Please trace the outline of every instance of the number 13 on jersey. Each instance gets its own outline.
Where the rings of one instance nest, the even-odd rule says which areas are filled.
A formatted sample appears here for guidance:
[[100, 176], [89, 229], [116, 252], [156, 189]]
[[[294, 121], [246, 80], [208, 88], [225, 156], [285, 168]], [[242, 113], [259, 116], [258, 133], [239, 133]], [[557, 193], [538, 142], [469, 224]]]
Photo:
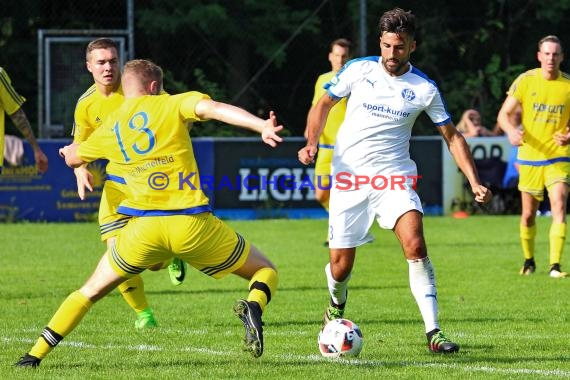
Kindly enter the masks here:
[[144, 112], [140, 111], [132, 116], [128, 123], [129, 128], [143, 134], [145, 134], [148, 139], [148, 145], [146, 148], [142, 148], [135, 142], [129, 147], [125, 147], [120, 132], [119, 122], [116, 122], [113, 129], [122, 154], [126, 162], [129, 162], [134, 154], [143, 155], [151, 151], [155, 145], [155, 137], [152, 131], [147, 128], [148, 124], [148, 115]]

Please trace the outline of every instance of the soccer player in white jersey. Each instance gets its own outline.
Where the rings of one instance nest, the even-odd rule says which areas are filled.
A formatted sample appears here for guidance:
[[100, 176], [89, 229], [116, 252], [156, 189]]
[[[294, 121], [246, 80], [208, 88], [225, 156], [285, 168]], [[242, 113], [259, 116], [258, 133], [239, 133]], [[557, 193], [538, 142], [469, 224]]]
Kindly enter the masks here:
[[324, 316], [324, 322], [343, 317], [347, 296], [347, 289], [357, 247], [371, 241], [368, 231], [376, 218], [381, 228], [392, 229], [399, 240], [405, 257], [408, 261], [410, 287], [424, 321], [429, 350], [435, 353], [450, 353], [459, 351], [459, 345], [447, 339], [440, 329], [438, 318], [438, 305], [434, 269], [428, 257], [423, 231], [423, 211], [420, 200], [414, 189], [417, 179], [417, 169], [409, 154], [409, 143], [414, 122], [422, 111], [426, 112], [444, 139], [455, 161], [467, 178], [476, 202], [486, 202], [491, 199], [492, 193], [481, 184], [467, 143], [454, 126], [436, 84], [409, 62], [410, 55], [415, 49], [415, 15], [395, 7], [380, 17], [380, 41], [381, 57], [366, 57], [349, 61], [344, 67], [327, 85], [327, 93], [320, 98], [309, 120], [307, 145], [298, 152], [299, 160], [304, 164], [312, 163], [317, 152], [318, 141], [330, 109], [342, 98], [348, 98], [346, 116], [337, 136], [332, 165], [333, 182], [330, 199], [329, 230], [330, 261], [325, 268], [331, 300]]

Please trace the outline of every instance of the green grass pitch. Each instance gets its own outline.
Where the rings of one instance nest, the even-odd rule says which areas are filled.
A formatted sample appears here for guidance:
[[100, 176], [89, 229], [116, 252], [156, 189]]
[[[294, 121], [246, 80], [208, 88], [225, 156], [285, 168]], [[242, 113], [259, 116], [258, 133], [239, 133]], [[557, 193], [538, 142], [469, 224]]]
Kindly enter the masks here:
[[[134, 315], [116, 291], [96, 304], [76, 329], [35, 370], [14, 368], [13, 363], [30, 348], [53, 313], [66, 296], [81, 285], [92, 271], [103, 250], [96, 224], [4, 224], [0, 228], [0, 374], [3, 379], [283, 379], [525, 379], [570, 377], [569, 323], [570, 279], [552, 279], [548, 277], [548, 231], [550, 218], [538, 218], [537, 273], [527, 277], [518, 276], [523, 261], [519, 246], [517, 216], [478, 216], [460, 220], [444, 217], [425, 217], [425, 231], [429, 253], [436, 270], [441, 323], [444, 333], [461, 345], [460, 353], [448, 356], [429, 354], [422, 321], [408, 285], [407, 265], [393, 233], [373, 226], [374, 243], [359, 248], [351, 282], [346, 317], [359, 325], [364, 335], [364, 347], [359, 359], [331, 360], [320, 357], [316, 341], [328, 295], [323, 268], [328, 259], [328, 251], [322, 246], [327, 228], [325, 220], [272, 220], [228, 222], [270, 257], [280, 270], [280, 286], [265, 314], [265, 353], [257, 360], [240, 350], [244, 327], [232, 313], [233, 301], [246, 295], [248, 283], [235, 275], [216, 281], [192, 269], [185, 283], [177, 287], [171, 285], [166, 271], [144, 273], [145, 286], [160, 327], [152, 331], [137, 332], [134, 328]], [[570, 251], [568, 247], [562, 261], [562, 269], [570, 269]]]

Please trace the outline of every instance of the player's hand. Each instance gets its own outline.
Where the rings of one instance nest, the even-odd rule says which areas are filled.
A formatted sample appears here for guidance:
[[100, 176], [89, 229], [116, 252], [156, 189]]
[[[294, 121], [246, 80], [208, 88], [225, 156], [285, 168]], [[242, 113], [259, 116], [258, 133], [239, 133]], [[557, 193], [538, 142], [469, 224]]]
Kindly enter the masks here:
[[515, 129], [513, 129], [507, 133], [507, 137], [508, 137], [510, 143], [514, 146], [521, 146], [523, 142], [524, 132], [525, 131], [518, 128]]
[[61, 148], [58, 150], [59, 156], [65, 159], [65, 157], [69, 150], [69, 145], [68, 145]]
[[276, 147], [278, 143], [284, 141], [281, 137], [276, 134], [283, 129], [283, 125], [277, 125], [277, 122], [275, 114], [273, 111], [270, 111], [269, 119], [266, 120], [264, 129], [261, 134], [262, 138], [264, 142], [272, 147]]
[[79, 198], [82, 200], [85, 200], [86, 189], [92, 192], [93, 190], [93, 175], [89, 172], [85, 166], [81, 166], [74, 169], [74, 173], [76, 177], [77, 186]]
[[477, 185], [471, 188], [474, 196], [475, 201], [479, 203], [487, 203], [491, 200], [493, 195], [492, 194], [491, 190], [482, 185]]
[[566, 133], [564, 133], [556, 132], [553, 137], [553, 138], [557, 145], [562, 146], [568, 145], [570, 142], [570, 128], [566, 127]]
[[40, 174], [44, 174], [48, 169], [48, 160], [46, 156], [42, 150], [38, 148], [38, 149], [34, 150], [34, 157], [35, 161], [38, 171]]
[[299, 161], [305, 165], [308, 165], [314, 162], [315, 157], [317, 153], [318, 148], [316, 146], [312, 145], [307, 145], [298, 151], [298, 157]]

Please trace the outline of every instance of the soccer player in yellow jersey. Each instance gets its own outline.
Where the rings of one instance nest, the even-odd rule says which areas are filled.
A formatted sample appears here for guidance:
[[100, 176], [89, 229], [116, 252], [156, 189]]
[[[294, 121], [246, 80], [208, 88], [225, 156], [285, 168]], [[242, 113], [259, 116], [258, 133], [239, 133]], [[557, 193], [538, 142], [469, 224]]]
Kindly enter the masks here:
[[[522, 74], [513, 82], [498, 115], [498, 123], [507, 135], [512, 144], [519, 147], [517, 160], [520, 164], [520, 176], [518, 188], [521, 192], [522, 211], [520, 222], [520, 238], [525, 261], [520, 271], [521, 276], [532, 274], [536, 268], [535, 259], [536, 213], [546, 186], [551, 206], [552, 222], [549, 233], [550, 251], [550, 276], [554, 278], [568, 277], [567, 273], [561, 270], [560, 265], [566, 234], [566, 210], [570, 179], [570, 76], [559, 69], [564, 56], [560, 39], [552, 34], [541, 39], [538, 44], [537, 58], [540, 63], [540, 68], [530, 70]], [[508, 120], [522, 106], [522, 129], [518, 127]]]
[[[111, 38], [100, 38], [89, 42], [86, 51], [86, 62], [87, 68], [91, 73], [95, 82], [78, 100], [74, 115], [74, 142], [79, 143], [83, 142], [96, 130], [100, 127], [105, 119], [123, 103], [124, 97], [120, 81], [118, 46]], [[109, 247], [114, 244], [116, 236], [131, 217], [116, 212], [120, 202], [125, 198], [124, 193], [126, 188], [117, 175], [117, 166], [111, 162], [107, 167], [107, 179], [104, 186], [101, 198], [98, 217], [100, 226], [101, 238]], [[143, 279], [138, 275], [120, 284], [118, 288], [125, 300], [136, 313], [135, 328], [140, 329], [157, 326], [152, 310], [149, 306], [144, 289]], [[85, 199], [86, 190], [92, 191], [92, 176], [85, 164], [73, 170], [76, 176], [79, 198]], [[184, 265], [176, 259], [169, 267], [172, 282], [176, 285], [181, 283], [184, 278], [186, 270]]]
[[[35, 162], [39, 173], [45, 173], [48, 168], [48, 160], [44, 153], [41, 149], [33, 133], [32, 129], [22, 106], [25, 100], [13, 87], [8, 73], [0, 66], [0, 154], [4, 153], [5, 112], [10, 118], [14, 124], [31, 145], [34, 153]], [[0, 162], [0, 174], [2, 169], [3, 159]]]
[[278, 274], [270, 260], [240, 235], [212, 214], [207, 198], [201, 189], [198, 169], [185, 122], [213, 119], [259, 132], [264, 142], [273, 147], [282, 140], [277, 134], [283, 127], [277, 125], [275, 115], [271, 111], [269, 119], [263, 120], [237, 107], [211, 100], [207, 95], [197, 92], [189, 92], [172, 96], [167, 94], [157, 95], [162, 84], [162, 70], [148, 60], [132, 60], [125, 65], [122, 79], [125, 101], [115, 113], [83, 143], [66, 146], [59, 151], [68, 165], [75, 167], [99, 158], [106, 158], [119, 167], [121, 175], [129, 189], [126, 199], [121, 203], [119, 211], [132, 217], [117, 237], [115, 245], [104, 254], [93, 274], [81, 288], [70, 295], [61, 305], [33, 347], [16, 365], [34, 367], [66, 336], [74, 329], [95, 302], [103, 297], [122, 282], [157, 264], [177, 256], [216, 280], [231, 272], [250, 281], [247, 299], [237, 301], [233, 309], [245, 327], [245, 349], [257, 358], [263, 354], [262, 313], [276, 291]]
[[[331, 184], [330, 179], [332, 158], [335, 141], [338, 130], [344, 119], [347, 100], [343, 98], [331, 110], [328, 116], [323, 132], [320, 137], [319, 142], [319, 152], [316, 159], [314, 184], [315, 188], [315, 199], [328, 211], [329, 207], [330, 189]], [[317, 102], [326, 91], [325, 86], [340, 70], [350, 57], [350, 52], [351, 44], [349, 40], [341, 38], [333, 41], [330, 45], [330, 51], [328, 55], [328, 59], [331, 65], [331, 71], [320, 75], [317, 80], [315, 85], [311, 108], [309, 110], [307, 120]], [[304, 137], [307, 137], [307, 129], [305, 129]], [[328, 245], [328, 238], [325, 244]]]

